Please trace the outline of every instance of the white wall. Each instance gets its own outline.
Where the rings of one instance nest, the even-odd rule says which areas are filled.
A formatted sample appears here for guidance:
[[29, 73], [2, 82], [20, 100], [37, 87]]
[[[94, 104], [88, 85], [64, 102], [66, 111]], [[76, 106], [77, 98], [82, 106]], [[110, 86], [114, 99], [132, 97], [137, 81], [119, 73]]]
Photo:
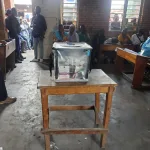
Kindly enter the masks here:
[[14, 4], [22, 4], [23, 6], [23, 4], [27, 5], [31, 5], [32, 4], [32, 0], [14, 0]]
[[54, 27], [58, 25], [60, 18], [60, 8], [61, 0], [32, 0], [32, 5], [34, 9], [36, 5], [41, 7], [41, 14], [45, 17], [47, 24], [48, 29], [47, 30], [45, 37], [44, 44], [44, 59], [47, 59], [48, 58], [51, 51], [52, 43], [52, 32]]

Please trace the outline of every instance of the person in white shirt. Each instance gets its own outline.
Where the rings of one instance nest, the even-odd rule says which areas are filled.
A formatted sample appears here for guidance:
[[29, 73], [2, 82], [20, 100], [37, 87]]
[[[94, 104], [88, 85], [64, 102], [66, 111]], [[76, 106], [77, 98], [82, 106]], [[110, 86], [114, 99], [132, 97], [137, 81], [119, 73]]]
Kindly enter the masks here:
[[138, 53], [141, 49], [141, 47], [140, 47], [143, 42], [145, 41], [144, 38], [144, 32], [141, 28], [138, 33], [132, 35], [131, 40], [133, 45], [134, 45], [136, 53], [137, 51]]
[[75, 29], [75, 25], [71, 24], [73, 25], [70, 25], [69, 31], [68, 40], [70, 42], [79, 42], [79, 38], [78, 34], [77, 34]]

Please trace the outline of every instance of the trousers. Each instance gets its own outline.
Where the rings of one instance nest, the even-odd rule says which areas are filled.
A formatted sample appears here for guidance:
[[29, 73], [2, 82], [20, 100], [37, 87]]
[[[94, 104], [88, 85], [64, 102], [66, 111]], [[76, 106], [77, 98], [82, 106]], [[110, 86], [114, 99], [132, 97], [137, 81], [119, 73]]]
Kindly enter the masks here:
[[7, 96], [8, 98], [7, 91], [5, 85], [5, 84], [3, 76], [1, 69], [0, 70], [0, 101], [2, 101], [6, 100]]
[[44, 56], [43, 52], [44, 54], [43, 49], [44, 51], [43, 44], [43, 39], [39, 38], [33, 38], [34, 52], [35, 59], [37, 59], [38, 57], [38, 46], [39, 44], [40, 54], [39, 58], [41, 59], [43, 59], [43, 54]]

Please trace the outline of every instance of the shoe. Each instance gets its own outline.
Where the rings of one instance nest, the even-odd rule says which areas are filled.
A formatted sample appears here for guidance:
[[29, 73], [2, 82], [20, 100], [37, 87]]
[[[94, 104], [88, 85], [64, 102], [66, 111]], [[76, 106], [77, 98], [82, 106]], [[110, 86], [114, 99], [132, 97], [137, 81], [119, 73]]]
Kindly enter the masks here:
[[43, 62], [43, 59], [40, 59], [40, 62]]
[[21, 51], [21, 53], [26, 53], [26, 51]]
[[3, 101], [0, 101], [0, 105], [6, 104], [10, 104], [16, 102], [17, 99], [14, 97], [7, 97], [7, 99]]
[[25, 56], [24, 58], [21, 54], [20, 57], [22, 60], [25, 59], [27, 58]]
[[15, 63], [21, 63], [23, 62], [18, 59], [17, 60], [16, 58]]
[[20, 56], [18, 59], [19, 61], [23, 61], [23, 60]]
[[38, 62], [38, 59], [34, 58], [34, 59], [29, 62]]
[[21, 63], [23, 62], [18, 59], [17, 60], [16, 58], [15, 63]]

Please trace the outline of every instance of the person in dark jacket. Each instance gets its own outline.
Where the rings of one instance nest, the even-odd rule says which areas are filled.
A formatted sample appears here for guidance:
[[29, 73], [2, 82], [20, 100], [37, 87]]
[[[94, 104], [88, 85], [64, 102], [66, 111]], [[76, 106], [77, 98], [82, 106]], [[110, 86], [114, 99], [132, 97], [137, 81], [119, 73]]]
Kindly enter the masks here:
[[90, 37], [88, 33], [87, 32], [85, 25], [81, 25], [80, 27], [79, 38], [79, 42], [85, 42], [89, 44], [90, 44]]
[[7, 19], [6, 23], [6, 27], [9, 31], [9, 34], [10, 38], [15, 39], [16, 45], [16, 63], [21, 63], [21, 62], [24, 58], [21, 54], [21, 49], [20, 45], [19, 36], [21, 30], [19, 22], [16, 16], [17, 16], [17, 12], [16, 8], [12, 8], [11, 10], [11, 14]]
[[99, 58], [100, 45], [103, 44], [104, 44], [105, 40], [106, 40], [105, 33], [104, 29], [100, 29], [102, 30], [99, 30], [93, 38], [92, 43], [92, 48], [93, 46], [91, 61], [93, 65], [98, 62]]
[[[11, 16], [11, 9], [7, 9], [6, 12], [5, 16], [6, 14], [5, 24], [8, 25], [9, 23], [9, 16]], [[9, 32], [6, 27], [6, 31], [8, 34], [8, 38], [10, 38], [9, 33]]]
[[38, 44], [40, 48], [40, 54], [39, 59], [40, 57], [40, 62], [44, 61], [43, 60], [43, 52], [44, 54], [43, 44], [44, 36], [47, 29], [47, 26], [44, 16], [43, 16], [39, 13], [41, 13], [41, 8], [38, 6], [36, 6], [35, 11], [36, 15], [33, 21], [33, 29], [32, 33], [33, 37], [34, 50], [35, 60], [37, 60], [38, 56]]
[[7, 91], [5, 85], [3, 75], [1, 69], [0, 70], [0, 105], [4, 104], [8, 104], [12, 103], [16, 101], [16, 98], [12, 97], [8, 97]]

